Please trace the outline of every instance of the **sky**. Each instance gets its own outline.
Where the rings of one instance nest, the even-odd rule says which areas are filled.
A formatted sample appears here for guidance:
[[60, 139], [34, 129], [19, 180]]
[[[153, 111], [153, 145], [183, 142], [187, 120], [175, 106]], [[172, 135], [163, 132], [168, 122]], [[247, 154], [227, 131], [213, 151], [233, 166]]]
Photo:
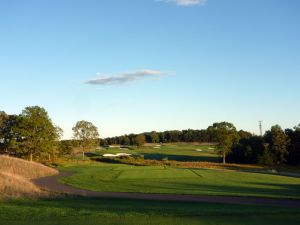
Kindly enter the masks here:
[[294, 0], [119, 0], [0, 0], [0, 109], [9, 114], [19, 114], [27, 106], [42, 106], [47, 110], [53, 122], [64, 130], [64, 138], [72, 138], [72, 128], [78, 120], [88, 120], [97, 126], [101, 137], [106, 137], [154, 130], [159, 131], [178, 129], [205, 129], [215, 122], [227, 121], [232, 123], [238, 128], [259, 134], [258, 121], [262, 119], [264, 131], [277, 123], [284, 128], [291, 128], [300, 123], [300, 87], [300, 1]]

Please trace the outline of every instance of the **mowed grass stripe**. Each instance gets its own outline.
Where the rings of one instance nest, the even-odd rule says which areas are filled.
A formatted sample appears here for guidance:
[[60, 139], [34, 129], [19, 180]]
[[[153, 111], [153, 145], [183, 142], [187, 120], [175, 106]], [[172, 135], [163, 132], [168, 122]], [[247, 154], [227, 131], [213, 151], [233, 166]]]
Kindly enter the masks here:
[[133, 169], [129, 170], [125, 170], [119, 177], [119, 179], [170, 179], [175, 178], [173, 179], [182, 178], [193, 178], [197, 180], [198, 176], [189, 170], [172, 168], [162, 168], [160, 169], [153, 169], [137, 170]]
[[134, 192], [157, 193], [165, 193], [188, 194], [244, 196], [273, 197], [278, 198], [293, 198], [300, 199], [300, 178], [289, 177], [267, 174], [207, 169], [187, 169], [166, 167], [140, 166], [136, 166], [109, 164], [100, 163], [92, 166], [69, 167], [68, 169], [76, 172], [73, 176], [62, 178], [62, 182], [84, 189], [99, 191], [118, 192]]

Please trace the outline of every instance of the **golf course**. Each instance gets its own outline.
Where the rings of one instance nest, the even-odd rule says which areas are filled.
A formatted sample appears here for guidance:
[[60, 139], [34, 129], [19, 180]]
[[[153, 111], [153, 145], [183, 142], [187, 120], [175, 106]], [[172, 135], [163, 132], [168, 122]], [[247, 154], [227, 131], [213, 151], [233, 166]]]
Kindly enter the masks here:
[[[193, 224], [210, 224], [214, 225], [221, 224], [253, 224], [257, 223], [269, 225], [286, 224], [297, 225], [300, 221], [300, 178], [268, 173], [248, 168], [246, 172], [243, 167], [238, 169], [218, 168], [185, 168], [162, 165], [152, 166], [141, 166], [118, 163], [108, 163], [95, 161], [87, 156], [84, 161], [79, 159], [79, 155], [71, 159], [62, 161], [58, 168], [62, 176], [58, 175], [37, 179], [34, 183], [53, 194], [47, 197], [29, 199], [1, 200], [0, 205], [0, 224], [28, 225], [34, 223], [45, 225], [55, 224], [59, 225], [66, 224], [90, 225], [99, 224], [134, 224], [138, 225], [155, 224], [169, 225]], [[211, 146], [197, 146], [190, 144], [182, 144], [180, 145], [169, 145], [156, 150], [149, 146], [139, 149], [126, 150], [126, 152], [136, 155], [147, 153], [152, 156], [167, 158], [171, 155], [179, 156], [185, 153], [187, 157], [203, 158], [208, 157], [220, 159]], [[118, 153], [122, 149], [114, 147], [94, 152], [94, 155], [100, 156], [107, 153]], [[201, 148], [202, 151], [194, 151]]]
[[300, 62], [300, 0], [244, 0], [41, 0], [0, 0], [0, 82], [0, 225], [300, 225]]
[[268, 174], [224, 170], [204, 169], [191, 169], [156, 166], [141, 166], [121, 165], [98, 163], [85, 166], [77, 166], [67, 167], [65, 170], [74, 172], [74, 174], [61, 179], [62, 183], [83, 189], [104, 192], [131, 192], [154, 193], [192, 194], [199, 195], [217, 195], [240, 196], [271, 197], [269, 198], [291, 198], [300, 199], [300, 179], [298, 178]]
[[[224, 225], [254, 224], [258, 223], [265, 225], [288, 224], [295, 225], [300, 223], [300, 179], [294, 167], [294, 176], [281, 175], [279, 172], [275, 173], [260, 165], [220, 164], [221, 158], [213, 144], [182, 143], [171, 143], [162, 145], [150, 144], [141, 147], [129, 146], [113, 146], [87, 151], [84, 158], [80, 152], [66, 158], [57, 158], [56, 162], [48, 172], [47, 167], [19, 159], [2, 157], [2, 171], [23, 175], [26, 170], [32, 179], [33, 185], [40, 189], [38, 197], [32, 197], [5, 199], [0, 200], [0, 224], [6, 224], [27, 225], [35, 223], [46, 225], [55, 224], [59, 225], [68, 224], [84, 225], [109, 224], [164, 225], [199, 224]], [[42, 171], [35, 175], [34, 171]], [[119, 154], [123, 156], [113, 156]]]

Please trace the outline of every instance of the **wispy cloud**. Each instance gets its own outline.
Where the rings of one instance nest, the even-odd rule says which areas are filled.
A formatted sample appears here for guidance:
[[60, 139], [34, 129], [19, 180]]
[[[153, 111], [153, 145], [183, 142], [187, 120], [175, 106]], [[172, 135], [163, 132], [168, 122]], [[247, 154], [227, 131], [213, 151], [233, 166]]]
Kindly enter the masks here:
[[164, 73], [158, 70], [140, 70], [140, 71], [124, 73], [122, 73], [114, 75], [102, 75], [101, 77], [89, 80], [84, 83], [88, 83], [87, 84], [101, 85], [105, 86], [106, 85], [119, 85], [131, 82], [145, 78], [160, 78]]
[[160, 1], [171, 3], [174, 3], [179, 6], [188, 6], [203, 5], [205, 4], [207, 0], [157, 0]]

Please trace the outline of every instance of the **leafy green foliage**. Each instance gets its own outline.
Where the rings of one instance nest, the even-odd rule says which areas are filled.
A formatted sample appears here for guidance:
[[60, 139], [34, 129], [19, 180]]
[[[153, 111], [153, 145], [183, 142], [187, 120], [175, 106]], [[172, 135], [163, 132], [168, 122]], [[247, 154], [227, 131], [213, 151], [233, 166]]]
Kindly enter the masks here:
[[8, 115], [3, 112], [0, 116], [1, 120], [0, 125], [0, 152], [7, 154], [10, 154], [17, 155], [19, 148], [19, 144], [22, 140], [19, 131], [18, 133], [18, 128], [20, 120], [20, 116], [14, 115]]
[[135, 143], [138, 148], [142, 147], [145, 143], [146, 142], [145, 137], [143, 134], [139, 134], [141, 135], [136, 136], [135, 141]]
[[59, 153], [60, 156], [67, 156], [72, 155], [74, 146], [73, 146], [71, 141], [65, 140], [61, 140], [63, 141], [60, 141], [58, 145]]
[[263, 154], [265, 147], [263, 138], [259, 136], [254, 136], [242, 135], [241, 136], [239, 132], [240, 137], [242, 137], [237, 144], [233, 145], [232, 150], [229, 154], [228, 157], [228, 161], [230, 162], [239, 163], [254, 164], [259, 162], [259, 157]]
[[80, 144], [83, 149], [84, 150], [90, 147], [98, 144], [98, 141], [99, 135], [97, 127], [90, 122], [82, 120], [83, 121], [78, 121], [74, 127], [72, 129], [74, 133], [74, 137], [78, 140], [80, 140]]
[[272, 126], [270, 131], [267, 131], [264, 137], [266, 144], [266, 151], [270, 151], [267, 154], [273, 158], [273, 162], [278, 165], [286, 161], [286, 157], [288, 153], [287, 149], [288, 139], [287, 135], [285, 133], [279, 125], [274, 125], [276, 126]]
[[38, 106], [34, 106], [32, 107], [26, 107], [20, 116], [20, 122], [18, 126], [18, 130], [22, 138], [20, 145], [20, 151], [23, 154], [37, 155], [41, 156], [44, 153], [53, 153], [53, 147], [55, 143], [60, 137], [61, 129], [54, 126], [45, 109]]
[[239, 136], [235, 127], [233, 124], [226, 122], [223, 122], [219, 123], [215, 123], [211, 126], [208, 129], [208, 131], [217, 143], [217, 147], [221, 155], [223, 155], [223, 162], [225, 165], [226, 160], [225, 160], [227, 155], [229, 154], [234, 144], [238, 142], [239, 138]]
[[34, 157], [38, 158], [42, 158], [49, 154], [55, 154], [56, 147], [55, 145], [61, 135], [62, 130], [54, 125], [49, 117], [47, 112], [45, 109], [38, 106], [31, 107], [26, 107], [20, 115], [11, 115], [5, 116], [2, 113], [1, 120], [1, 135], [2, 139], [1, 143], [2, 147], [6, 153], [23, 157], [26, 156]]
[[300, 125], [297, 126], [293, 128], [295, 129], [287, 129], [285, 132], [289, 139], [288, 148], [289, 156], [288, 154], [287, 162], [290, 164], [295, 165], [300, 164]]
[[158, 135], [156, 131], [152, 131], [150, 135], [151, 139], [151, 143], [158, 143], [160, 140]]

